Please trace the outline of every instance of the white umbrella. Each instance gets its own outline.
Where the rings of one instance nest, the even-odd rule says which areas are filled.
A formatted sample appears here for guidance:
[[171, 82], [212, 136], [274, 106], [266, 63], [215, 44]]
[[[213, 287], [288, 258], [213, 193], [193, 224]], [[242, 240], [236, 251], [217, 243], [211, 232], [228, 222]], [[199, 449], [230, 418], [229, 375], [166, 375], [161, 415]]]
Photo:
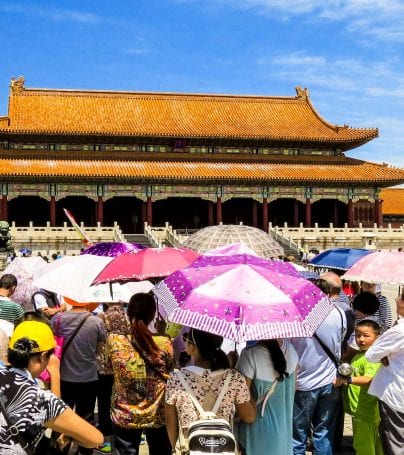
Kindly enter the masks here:
[[121, 302], [129, 302], [132, 295], [139, 293], [149, 293], [154, 286], [150, 281], [144, 280], [146, 281], [134, 282], [128, 282], [123, 284], [115, 283], [106, 283], [88, 287], [88, 294], [83, 301], [106, 303]]
[[77, 256], [67, 256], [46, 265], [40, 272], [33, 283], [34, 286], [51, 291], [79, 302], [88, 302], [89, 293], [89, 289], [94, 279], [100, 272], [113, 258], [100, 256], [86, 255], [81, 255]]

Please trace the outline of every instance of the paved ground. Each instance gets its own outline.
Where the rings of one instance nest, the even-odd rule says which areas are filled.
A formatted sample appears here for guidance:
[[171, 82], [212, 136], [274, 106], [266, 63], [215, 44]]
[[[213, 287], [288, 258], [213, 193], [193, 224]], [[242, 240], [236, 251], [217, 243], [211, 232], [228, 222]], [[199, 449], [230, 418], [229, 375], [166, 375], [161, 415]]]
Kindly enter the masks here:
[[[344, 433], [344, 437], [341, 449], [341, 451], [335, 453], [334, 455], [356, 455], [352, 447], [352, 426], [350, 417], [346, 416], [345, 418]], [[149, 455], [147, 444], [143, 444], [140, 449], [140, 455]], [[313, 452], [306, 452], [306, 455], [311, 455]], [[281, 453], [276, 455], [282, 455]]]

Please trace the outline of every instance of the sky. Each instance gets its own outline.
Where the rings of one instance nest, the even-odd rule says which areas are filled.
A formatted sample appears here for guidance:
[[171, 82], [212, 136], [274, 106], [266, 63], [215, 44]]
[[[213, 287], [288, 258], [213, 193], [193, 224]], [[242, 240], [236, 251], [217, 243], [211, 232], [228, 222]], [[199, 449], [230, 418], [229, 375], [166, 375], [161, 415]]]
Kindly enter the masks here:
[[0, 115], [6, 115], [10, 79], [23, 75], [29, 88], [85, 89], [178, 92], [280, 96], [295, 96], [295, 86], [307, 87], [315, 109], [330, 123], [355, 127], [378, 127], [380, 137], [361, 147], [347, 152], [348, 156], [369, 161], [382, 162], [404, 168], [404, 0], [112, 0], [0, 1], [0, 35], [1, 49], [0, 76]]

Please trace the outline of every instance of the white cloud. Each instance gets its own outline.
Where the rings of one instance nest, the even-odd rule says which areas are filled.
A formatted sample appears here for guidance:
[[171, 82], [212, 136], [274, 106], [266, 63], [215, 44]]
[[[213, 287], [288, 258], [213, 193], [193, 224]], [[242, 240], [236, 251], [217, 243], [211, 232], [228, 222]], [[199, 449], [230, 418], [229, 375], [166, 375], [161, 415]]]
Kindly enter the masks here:
[[65, 21], [89, 24], [95, 24], [103, 21], [103, 18], [93, 13], [82, 12], [77, 10], [42, 7], [38, 5], [25, 5], [7, 2], [0, 2], [0, 12], [11, 14], [24, 14], [22, 15], [41, 17], [60, 22]]

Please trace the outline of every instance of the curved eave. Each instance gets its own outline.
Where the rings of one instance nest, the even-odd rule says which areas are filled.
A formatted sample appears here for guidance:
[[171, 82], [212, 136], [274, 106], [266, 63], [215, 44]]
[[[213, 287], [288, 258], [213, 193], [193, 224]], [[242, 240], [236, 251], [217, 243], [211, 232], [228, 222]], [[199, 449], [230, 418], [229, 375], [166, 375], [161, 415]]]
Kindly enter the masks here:
[[232, 182], [244, 185], [259, 184], [314, 184], [318, 186], [335, 185], [343, 185], [374, 186], [385, 187], [404, 183], [404, 169], [397, 169], [371, 163], [364, 163], [339, 165], [267, 163], [234, 163], [175, 161], [163, 162], [157, 161], [79, 160], [44, 160], [26, 159], [22, 160], [0, 159], [0, 176], [4, 182], [9, 181], [56, 181], [61, 183], [65, 181], [86, 182], [132, 182], [136, 181], [147, 182], [184, 182], [201, 184], [208, 184], [212, 182]]

